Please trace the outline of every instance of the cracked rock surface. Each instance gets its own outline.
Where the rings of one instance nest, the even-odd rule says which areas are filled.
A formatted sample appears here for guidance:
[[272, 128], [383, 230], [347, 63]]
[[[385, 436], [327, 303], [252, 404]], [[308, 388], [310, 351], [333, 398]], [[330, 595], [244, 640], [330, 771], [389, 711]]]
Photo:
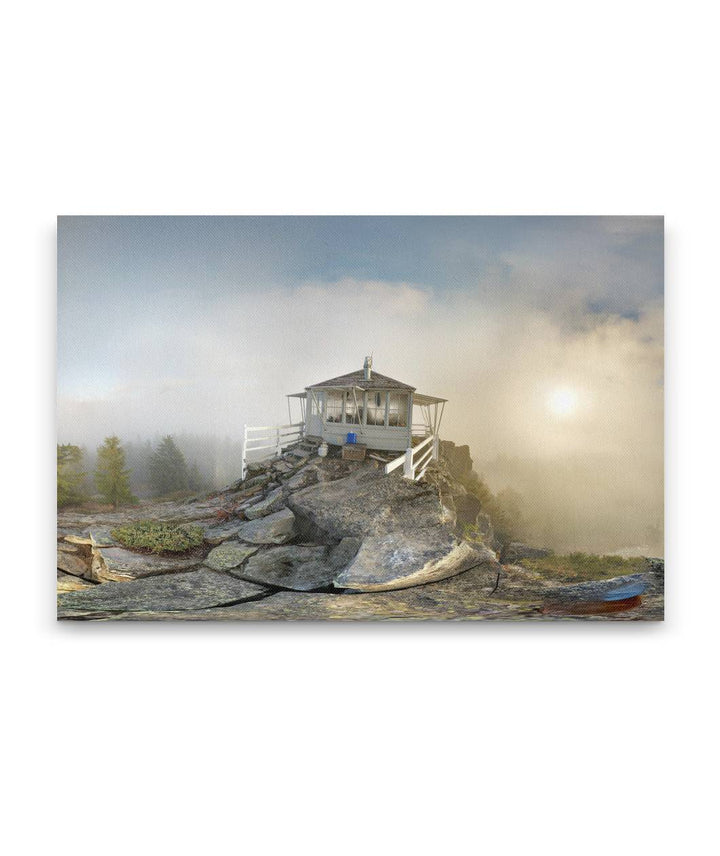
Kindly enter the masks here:
[[203, 568], [195, 571], [176, 573], [136, 580], [132, 582], [111, 582], [61, 594], [58, 598], [58, 617], [77, 617], [108, 613], [125, 612], [153, 613], [157, 611], [200, 610], [239, 602], [267, 594], [269, 590], [265, 587], [207, 569]]

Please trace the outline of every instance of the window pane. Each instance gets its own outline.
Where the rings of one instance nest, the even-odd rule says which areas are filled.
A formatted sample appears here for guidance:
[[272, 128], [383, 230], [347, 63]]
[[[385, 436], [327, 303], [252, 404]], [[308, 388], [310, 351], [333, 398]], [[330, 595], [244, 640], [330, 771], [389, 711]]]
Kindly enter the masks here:
[[356, 402], [351, 391], [347, 396], [345, 411], [345, 422], [348, 424], [360, 424], [361, 420], [362, 410], [361, 401]]
[[391, 393], [389, 396], [389, 416], [388, 425], [395, 427], [407, 427], [408, 395], [404, 394]]
[[329, 391], [325, 393], [326, 397], [326, 422], [342, 422], [343, 404], [343, 393], [338, 391]]
[[367, 416], [367, 425], [385, 425], [386, 393], [382, 392], [375, 393], [368, 393]]

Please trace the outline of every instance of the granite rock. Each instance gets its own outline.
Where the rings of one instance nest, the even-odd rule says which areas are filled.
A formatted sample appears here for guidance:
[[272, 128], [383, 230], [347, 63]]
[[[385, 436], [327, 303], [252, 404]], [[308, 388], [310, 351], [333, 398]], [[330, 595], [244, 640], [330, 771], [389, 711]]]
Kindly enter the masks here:
[[287, 542], [294, 534], [295, 516], [290, 509], [285, 508], [280, 511], [261, 518], [243, 523], [239, 526], [238, 536], [240, 540], [255, 544], [281, 544]]
[[301, 591], [307, 591], [331, 586], [336, 571], [328, 561], [328, 548], [323, 546], [302, 546], [289, 545], [271, 548], [255, 554], [248, 561], [237, 573], [240, 577], [254, 582]]
[[245, 517], [249, 520], [261, 518], [280, 510], [284, 506], [284, 502], [282, 489], [278, 487], [270, 492], [260, 501], [244, 509]]
[[194, 571], [150, 577], [129, 582], [111, 582], [78, 591], [66, 592], [58, 596], [58, 618], [83, 617], [97, 617], [101, 614], [112, 613], [137, 613], [172, 612], [186, 610], [197, 610], [237, 603], [262, 596], [269, 592], [265, 587], [207, 569], [203, 568]]
[[100, 582], [134, 580], [139, 578], [184, 571], [202, 564], [202, 557], [194, 556], [186, 556], [168, 557], [151, 554], [138, 553], [124, 548], [93, 548], [92, 578]]
[[484, 547], [459, 540], [441, 528], [402, 532], [394, 532], [378, 536], [369, 536], [364, 539], [354, 560], [333, 580], [336, 587], [362, 591], [378, 591], [404, 588], [434, 582], [463, 572], [476, 565], [496, 562], [496, 554]]
[[227, 541], [211, 550], [207, 557], [205, 558], [204, 565], [216, 571], [228, 571], [238, 568], [246, 559], [254, 554], [260, 548], [250, 546], [233, 541]]

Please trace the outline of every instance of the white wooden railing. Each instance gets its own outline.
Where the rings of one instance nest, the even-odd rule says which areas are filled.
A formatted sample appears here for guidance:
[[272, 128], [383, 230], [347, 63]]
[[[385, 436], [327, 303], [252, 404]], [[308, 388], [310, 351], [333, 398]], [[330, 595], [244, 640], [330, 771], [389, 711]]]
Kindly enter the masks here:
[[[258, 461], [276, 455], [280, 455], [284, 449], [298, 442], [304, 436], [304, 422], [286, 425], [276, 426], [265, 426], [253, 427], [245, 425], [243, 436], [241, 468], [241, 480], [245, 479], [248, 461], [248, 454], [264, 450], [266, 454], [254, 459]], [[266, 453], [272, 448], [273, 453]]]
[[439, 449], [439, 439], [438, 435], [429, 434], [424, 440], [414, 447], [409, 447], [402, 455], [385, 465], [383, 473], [388, 474], [403, 465], [403, 477], [416, 481], [420, 480], [424, 475], [427, 467], [431, 460], [437, 460]]

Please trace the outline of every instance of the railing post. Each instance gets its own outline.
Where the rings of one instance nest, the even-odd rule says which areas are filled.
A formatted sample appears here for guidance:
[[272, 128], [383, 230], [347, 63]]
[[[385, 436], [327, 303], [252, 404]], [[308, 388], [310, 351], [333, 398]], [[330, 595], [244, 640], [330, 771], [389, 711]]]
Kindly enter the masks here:
[[409, 479], [414, 480], [413, 457], [413, 448], [409, 446], [406, 450], [405, 457], [403, 472], [403, 477]]
[[439, 434], [435, 434], [433, 441], [432, 446], [433, 451], [432, 456], [434, 460], [438, 460], [439, 456]]
[[279, 458], [282, 452], [281, 441], [281, 430], [279, 426], [277, 428], [277, 444], [276, 453]]
[[243, 429], [243, 437], [241, 459], [241, 481], [245, 481], [246, 471], [246, 462], [247, 428], [247, 424], [244, 424]]

